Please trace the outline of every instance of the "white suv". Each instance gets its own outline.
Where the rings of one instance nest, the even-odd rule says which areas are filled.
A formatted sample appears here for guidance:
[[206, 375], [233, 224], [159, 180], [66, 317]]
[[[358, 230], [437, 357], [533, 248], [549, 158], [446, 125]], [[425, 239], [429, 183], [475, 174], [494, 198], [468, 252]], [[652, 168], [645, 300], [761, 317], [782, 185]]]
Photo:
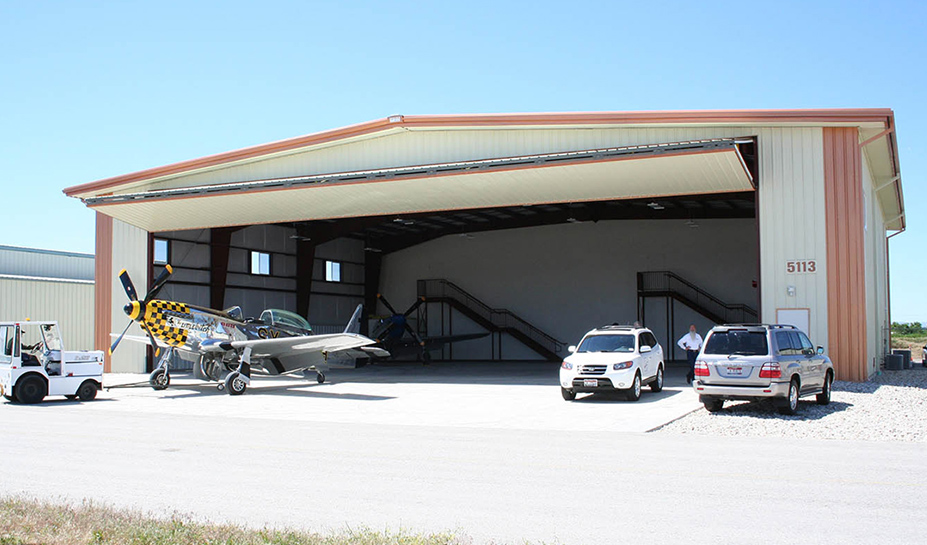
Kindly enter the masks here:
[[585, 335], [578, 346], [569, 346], [568, 351], [572, 354], [563, 361], [560, 371], [561, 392], [564, 400], [573, 401], [578, 392], [623, 391], [629, 401], [636, 401], [640, 398], [643, 385], [648, 384], [653, 392], [659, 392], [663, 389], [664, 375], [663, 350], [649, 329], [615, 324], [595, 329]]

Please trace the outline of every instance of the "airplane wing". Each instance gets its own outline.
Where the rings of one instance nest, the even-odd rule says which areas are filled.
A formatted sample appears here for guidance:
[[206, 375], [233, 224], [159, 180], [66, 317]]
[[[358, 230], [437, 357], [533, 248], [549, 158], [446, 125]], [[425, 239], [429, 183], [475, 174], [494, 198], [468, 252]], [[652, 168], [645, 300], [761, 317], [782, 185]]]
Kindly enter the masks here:
[[470, 340], [486, 337], [491, 333], [488, 332], [481, 333], [477, 333], [455, 335], [441, 336], [427, 337], [422, 340], [426, 343], [426, 348], [431, 349], [432, 346], [439, 347], [445, 344]]
[[226, 351], [232, 349], [252, 348], [252, 357], [265, 358], [275, 358], [314, 353], [322, 354], [324, 352], [330, 353], [357, 348], [374, 344], [375, 341], [359, 334], [347, 333], [331, 334], [237, 341], [221, 341], [202, 345], [203, 349], [209, 351]]

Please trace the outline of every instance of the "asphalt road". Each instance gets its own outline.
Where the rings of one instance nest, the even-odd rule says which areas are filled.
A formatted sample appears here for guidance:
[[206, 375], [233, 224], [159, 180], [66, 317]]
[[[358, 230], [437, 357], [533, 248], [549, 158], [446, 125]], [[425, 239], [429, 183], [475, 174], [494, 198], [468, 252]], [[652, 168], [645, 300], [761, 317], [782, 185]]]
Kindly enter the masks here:
[[[130, 403], [120, 410], [120, 397], [102, 397], [91, 403], [52, 401], [35, 407], [0, 403], [0, 454], [5, 463], [0, 475], [2, 494], [24, 493], [44, 498], [90, 499], [167, 514], [177, 510], [217, 521], [326, 530], [350, 527], [418, 531], [455, 530], [473, 537], [475, 543], [525, 541], [572, 544], [617, 543], [927, 543], [927, 480], [924, 469], [927, 444], [705, 437], [614, 431], [520, 429], [517, 414], [510, 426], [443, 426], [354, 421], [327, 422], [324, 410], [339, 399], [314, 398], [304, 405], [316, 415], [310, 419], [269, 418], [225, 404], [226, 414], [179, 414], [142, 410]], [[183, 398], [161, 403], [185, 403]]]

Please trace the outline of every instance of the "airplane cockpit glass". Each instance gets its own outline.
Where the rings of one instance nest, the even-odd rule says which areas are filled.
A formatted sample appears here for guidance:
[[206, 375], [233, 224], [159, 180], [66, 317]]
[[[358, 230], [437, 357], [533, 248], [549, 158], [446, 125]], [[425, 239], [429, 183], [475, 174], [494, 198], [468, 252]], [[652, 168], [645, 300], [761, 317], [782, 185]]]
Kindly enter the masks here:
[[278, 309], [267, 309], [260, 315], [260, 320], [267, 324], [293, 327], [309, 331], [311, 331], [311, 326], [307, 320], [298, 314], [289, 311]]
[[243, 313], [240, 306], [234, 306], [224, 310], [227, 315], [233, 319], [240, 321], [243, 319]]

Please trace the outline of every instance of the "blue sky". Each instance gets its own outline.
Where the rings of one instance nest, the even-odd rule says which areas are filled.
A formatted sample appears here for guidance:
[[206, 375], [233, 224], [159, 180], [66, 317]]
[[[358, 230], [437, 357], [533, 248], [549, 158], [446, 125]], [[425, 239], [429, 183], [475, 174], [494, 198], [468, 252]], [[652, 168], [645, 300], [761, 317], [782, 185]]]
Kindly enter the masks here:
[[895, 321], [927, 321], [927, 295], [922, 278], [927, 267], [927, 226], [919, 212], [925, 202], [925, 76], [927, 7], [917, 2], [458, 2], [123, 2], [27, 2], [0, 0], [0, 171], [4, 210], [0, 215], [0, 244], [93, 252], [93, 214], [78, 201], [62, 196], [64, 187], [196, 157], [384, 117], [390, 114], [695, 109], [889, 107], [895, 110], [909, 230], [891, 240], [892, 310]]

